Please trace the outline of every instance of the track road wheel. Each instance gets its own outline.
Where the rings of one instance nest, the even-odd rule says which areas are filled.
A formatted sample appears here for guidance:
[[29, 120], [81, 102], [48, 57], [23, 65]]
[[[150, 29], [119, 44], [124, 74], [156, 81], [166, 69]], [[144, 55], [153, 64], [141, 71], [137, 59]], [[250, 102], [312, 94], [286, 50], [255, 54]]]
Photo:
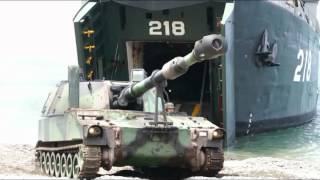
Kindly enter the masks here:
[[40, 156], [39, 160], [41, 172], [44, 173], [45, 173], [45, 157], [46, 159], [45, 155], [46, 156], [45, 152], [40, 152]]
[[57, 153], [55, 157], [55, 166], [54, 167], [55, 171], [55, 175], [56, 177], [60, 177], [61, 171], [61, 157], [60, 153]]
[[72, 178], [73, 166], [73, 157], [71, 153], [70, 152], [67, 156], [67, 160], [66, 163], [67, 161], [66, 166], [66, 175], [68, 178]]
[[50, 173], [50, 165], [51, 163], [50, 154], [51, 153], [47, 152], [45, 154], [45, 174], [49, 175]]
[[60, 170], [61, 174], [60, 172], [61, 177], [65, 177], [66, 176], [67, 164], [67, 158], [65, 153], [64, 152], [61, 156], [61, 172]]
[[75, 154], [73, 158], [73, 178], [78, 179], [78, 178], [80, 174], [81, 169], [82, 171], [83, 163], [83, 159], [80, 159], [80, 158], [79, 154]]
[[51, 159], [49, 168], [50, 170], [50, 175], [53, 176], [55, 175], [55, 167], [54, 169], [56, 161], [55, 160], [55, 153], [53, 152], [51, 152], [50, 157], [50, 161]]

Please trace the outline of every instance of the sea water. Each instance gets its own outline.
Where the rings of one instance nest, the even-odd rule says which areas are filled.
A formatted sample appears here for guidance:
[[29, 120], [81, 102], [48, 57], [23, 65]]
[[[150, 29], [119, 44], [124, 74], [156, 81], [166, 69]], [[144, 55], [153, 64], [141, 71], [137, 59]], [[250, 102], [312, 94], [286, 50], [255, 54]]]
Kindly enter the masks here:
[[304, 124], [305, 125], [290, 128], [273, 131], [251, 135], [237, 138], [235, 143], [233, 147], [227, 149], [226, 154], [225, 152], [227, 158], [236, 159], [243, 159], [255, 157], [267, 157], [282, 158], [292, 160], [307, 161], [316, 163], [320, 163], [320, 107], [319, 102], [317, 108], [317, 113], [312, 122]]

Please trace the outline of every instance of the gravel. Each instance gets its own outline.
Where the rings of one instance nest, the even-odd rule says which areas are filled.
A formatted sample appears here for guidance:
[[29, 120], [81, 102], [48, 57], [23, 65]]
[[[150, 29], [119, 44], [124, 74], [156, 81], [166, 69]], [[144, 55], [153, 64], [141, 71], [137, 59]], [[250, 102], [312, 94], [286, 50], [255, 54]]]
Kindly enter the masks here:
[[[199, 176], [188, 177], [185, 179], [264, 179], [318, 179], [320, 176], [320, 167], [315, 163], [308, 161], [300, 161], [290, 160], [268, 157], [260, 157], [256, 158], [252, 158], [241, 160], [226, 160], [224, 164], [224, 168], [215, 178], [211, 178]], [[35, 162], [34, 150], [32, 145], [10, 144], [0, 144], [0, 179], [53, 179], [42, 174], [38, 169]], [[118, 167], [112, 168], [109, 172], [101, 169], [98, 173], [102, 175], [96, 179], [146, 179], [140, 173], [129, 166]], [[170, 174], [168, 174], [169, 178]]]

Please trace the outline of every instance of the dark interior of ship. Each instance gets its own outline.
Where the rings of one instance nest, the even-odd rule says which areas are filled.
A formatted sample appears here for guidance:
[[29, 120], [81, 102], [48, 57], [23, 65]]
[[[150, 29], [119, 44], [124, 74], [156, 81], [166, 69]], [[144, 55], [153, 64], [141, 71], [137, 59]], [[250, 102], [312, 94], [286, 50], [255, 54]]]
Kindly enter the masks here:
[[[185, 112], [189, 115], [198, 116], [204, 116], [210, 119], [218, 119], [216, 111], [218, 103], [217, 102], [218, 99], [213, 91], [217, 91], [217, 82], [213, 82], [214, 80], [209, 75], [209, 65], [215, 68], [219, 67], [214, 64], [209, 64], [209, 62], [199, 63], [191, 67], [186, 74], [176, 79], [177, 80], [168, 81], [168, 86], [166, 87], [166, 91], [169, 96], [169, 100], [175, 104], [175, 110], [181, 112]], [[194, 43], [180, 43], [158, 42], [143, 42], [143, 67], [146, 72], [148, 76], [151, 75], [152, 71], [156, 69], [161, 69], [164, 64], [168, 61], [175, 57], [179, 56], [183, 56], [187, 54], [192, 51]], [[211, 69], [211, 73], [217, 72]], [[215, 108], [210, 109], [210, 105]], [[214, 96], [210, 96], [211, 93]]]

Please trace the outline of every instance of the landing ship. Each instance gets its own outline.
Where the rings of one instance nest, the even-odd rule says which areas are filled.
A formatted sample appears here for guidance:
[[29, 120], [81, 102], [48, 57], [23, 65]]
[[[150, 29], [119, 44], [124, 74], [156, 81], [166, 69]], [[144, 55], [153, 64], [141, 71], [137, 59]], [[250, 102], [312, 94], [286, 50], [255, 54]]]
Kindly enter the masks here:
[[85, 2], [74, 18], [79, 65], [82, 69], [86, 80], [100, 79], [123, 80], [128, 80], [131, 69], [142, 68], [150, 75], [154, 69], [160, 68], [167, 60], [190, 51], [194, 41], [208, 34], [222, 34], [226, 37], [228, 48], [226, 55], [217, 60], [195, 65], [182, 77], [168, 83], [166, 90], [177, 110], [193, 116], [204, 116], [216, 124], [225, 127], [227, 144], [232, 144], [236, 136], [244, 135], [294, 126], [311, 121], [315, 115], [318, 92], [318, 64], [320, 53], [319, 23], [316, 18], [318, 1], [290, 0], [260, 0], [255, 1], [193, 0], [188, 1], [176, 0], [169, 1], [155, 0], [102, 0]]

